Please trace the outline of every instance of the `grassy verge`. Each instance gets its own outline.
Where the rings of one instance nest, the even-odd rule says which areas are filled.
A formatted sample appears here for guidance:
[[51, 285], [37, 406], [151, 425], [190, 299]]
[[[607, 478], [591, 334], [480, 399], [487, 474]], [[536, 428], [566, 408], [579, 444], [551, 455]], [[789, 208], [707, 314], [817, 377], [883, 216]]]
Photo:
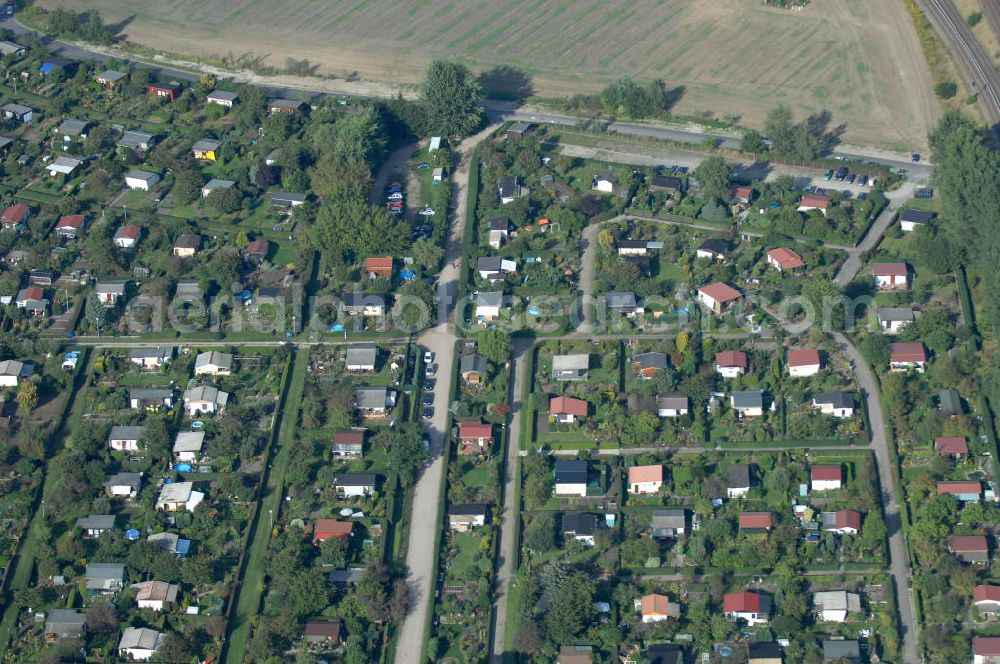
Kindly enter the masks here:
[[293, 355], [286, 373], [286, 388], [277, 407], [278, 416], [275, 423], [278, 433], [265, 467], [265, 483], [259, 499], [256, 514], [248, 536], [249, 545], [241, 579], [235, 596], [236, 606], [230, 617], [229, 634], [221, 659], [230, 664], [242, 663], [249, 635], [251, 620], [259, 611], [264, 587], [266, 553], [271, 534], [270, 521], [272, 513], [280, 508], [280, 499], [283, 492], [283, 478], [293, 444], [297, 425], [299, 406], [303, 395], [309, 349], [300, 347]]
[[[29, 524], [24, 537], [20, 542], [18, 551], [10, 564], [14, 572], [8, 575], [8, 586], [0, 599], [0, 605], [5, 607], [0, 627], [0, 652], [5, 651], [10, 643], [17, 621], [20, 608], [12, 599], [15, 592], [27, 588], [30, 584], [35, 565], [35, 553], [41, 537], [39, 532], [45, 521], [44, 512], [44, 499], [53, 489], [46, 474], [41, 493], [41, 509], [36, 509], [35, 515]], [[71, 396], [68, 400], [55, 433], [55, 437], [62, 438], [82, 420], [86, 400], [81, 397], [85, 389], [86, 377], [89, 373], [90, 363], [90, 354], [85, 348], [73, 381], [73, 388]]]

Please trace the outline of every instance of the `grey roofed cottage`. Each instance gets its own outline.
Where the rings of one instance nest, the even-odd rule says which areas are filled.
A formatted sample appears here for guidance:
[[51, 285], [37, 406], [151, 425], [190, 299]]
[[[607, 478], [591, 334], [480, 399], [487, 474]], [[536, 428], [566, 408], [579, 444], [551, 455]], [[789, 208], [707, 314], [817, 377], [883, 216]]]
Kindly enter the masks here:
[[144, 434], [146, 430], [146, 426], [134, 425], [114, 425], [109, 434], [109, 441], [119, 440], [130, 441], [138, 441]]
[[127, 487], [136, 492], [141, 487], [142, 477], [142, 472], [119, 472], [109, 477], [108, 482], [108, 486], [112, 488], [117, 487]]
[[817, 611], [845, 611], [851, 613], [859, 613], [861, 610], [860, 595], [856, 593], [850, 593], [844, 590], [834, 590], [830, 591], [822, 591], [814, 593], [813, 598], [813, 603]]
[[683, 534], [686, 529], [686, 514], [684, 509], [659, 509], [652, 512], [651, 522], [652, 536], [655, 538], [665, 538], [674, 537], [679, 534]]
[[115, 592], [119, 590], [123, 587], [125, 575], [125, 566], [120, 563], [88, 563], [86, 567], [86, 588], [90, 590], [110, 592]]
[[56, 638], [79, 638], [83, 633], [86, 619], [86, 615], [74, 609], [54, 609], [46, 616], [45, 627], [45, 634], [54, 636]]
[[130, 359], [133, 363], [145, 366], [160, 365], [165, 363], [172, 359], [174, 351], [174, 346], [160, 346], [156, 347], [146, 347], [134, 348], [130, 350]]
[[720, 238], [708, 238], [698, 247], [698, 252], [706, 253], [715, 256], [725, 256], [730, 250], [730, 245], [728, 241]]
[[588, 479], [588, 469], [586, 461], [578, 460], [560, 460], [555, 462], [555, 470], [556, 484], [586, 484]]
[[12, 102], [0, 106], [0, 111], [2, 111], [5, 119], [13, 119], [22, 122], [30, 122], [34, 111], [32, 107]]
[[934, 212], [912, 208], [905, 208], [900, 215], [900, 221], [918, 224], [926, 224], [934, 218], [935, 214]]
[[213, 403], [220, 408], [226, 405], [230, 394], [220, 390], [216, 387], [208, 385], [199, 385], [185, 391], [184, 396], [185, 404]]
[[129, 394], [132, 409], [137, 409], [149, 406], [158, 406], [171, 407], [173, 403], [173, 391], [169, 388], [131, 388]]
[[195, 374], [204, 373], [228, 373], [232, 371], [233, 363], [233, 354], [213, 350], [199, 353], [196, 357], [194, 370]]
[[176, 283], [175, 293], [175, 297], [182, 300], [197, 299], [202, 299], [204, 294], [199, 283], [195, 280], [181, 280]]
[[855, 640], [824, 640], [822, 644], [823, 650], [823, 658], [824, 662], [841, 662], [845, 661], [853, 663], [860, 662], [861, 655], [859, 641]]
[[114, 530], [116, 515], [96, 515], [92, 514], [85, 517], [80, 517], [76, 520], [75, 527], [84, 531], [91, 536], [96, 536], [103, 532]]
[[214, 151], [222, 145], [222, 141], [217, 139], [205, 138], [197, 141], [193, 144], [191, 150], [194, 152], [209, 152]]
[[763, 409], [764, 405], [764, 396], [763, 391], [755, 390], [753, 391], [735, 391], [732, 395], [732, 402], [734, 409], [742, 410], [743, 409]]
[[19, 58], [23, 56], [26, 50], [26, 48], [14, 42], [8, 41], [0, 41], [0, 56], [14, 55]]
[[672, 414], [682, 414], [689, 409], [689, 396], [679, 393], [656, 395], [656, 407], [657, 411], [660, 416], [668, 416]]
[[391, 401], [390, 391], [383, 387], [361, 387], [356, 390], [355, 403], [357, 409], [364, 410], [384, 410], [392, 406]]
[[363, 568], [347, 568], [343, 569], [336, 569], [332, 571], [327, 575], [328, 581], [331, 585], [344, 586], [353, 586], [360, 582], [364, 577], [366, 570]]
[[183, 431], [176, 435], [174, 444], [172, 450], [175, 456], [183, 454], [192, 455], [196, 455], [200, 453], [204, 443], [205, 431]]
[[496, 217], [490, 220], [490, 230], [495, 231], [508, 232], [510, 225], [510, 220], [506, 217]]
[[371, 473], [338, 473], [333, 479], [333, 485], [343, 487], [372, 487], [376, 485], [378, 475]]
[[516, 176], [506, 176], [501, 178], [498, 183], [499, 194], [502, 202], [509, 202], [521, 196], [521, 187]]
[[639, 371], [645, 371], [651, 369], [661, 369], [667, 367], [667, 357], [665, 353], [659, 352], [646, 352], [634, 356], [633, 360], [636, 366]]
[[127, 148], [137, 150], [147, 150], [152, 147], [156, 143], [155, 135], [147, 132], [136, 130], [126, 130], [118, 142], [119, 147]]
[[126, 73], [110, 69], [102, 72], [95, 77], [97, 81], [106, 84], [113, 84], [127, 76]]
[[557, 355], [552, 358], [552, 378], [555, 380], [584, 380], [588, 377], [590, 357], [588, 353], [573, 353], [575, 354]]
[[735, 464], [728, 467], [726, 474], [726, 479], [727, 489], [736, 490], [742, 490], [749, 489], [751, 484], [750, 479], [749, 464]]
[[853, 394], [842, 391], [830, 391], [818, 393], [814, 396], [814, 401], [817, 405], [822, 404], [830, 404], [831, 408], [837, 409], [854, 408], [854, 403]]
[[462, 357], [460, 361], [460, 374], [465, 378], [473, 374], [485, 374], [487, 370], [487, 361], [484, 356], [476, 354], [470, 354]]
[[634, 313], [638, 305], [635, 293], [631, 292], [622, 292], [614, 291], [606, 294], [606, 301], [608, 309], [616, 313], [629, 314]]
[[211, 194], [215, 192], [229, 189], [235, 186], [235, 181], [216, 178], [212, 178], [209, 182], [202, 187], [201, 192], [202, 197], [206, 198]]
[[[131, 654], [138, 659], [148, 658], [147, 652], [155, 652], [161, 647], [163, 640], [163, 633], [149, 628], [142, 628], [128, 627], [123, 630], [123, 633], [118, 645], [119, 655]], [[130, 651], [139, 651], [135, 653]]]
[[651, 181], [650, 188], [653, 191], [664, 191], [670, 193], [681, 191], [683, 186], [681, 179], [672, 176], [660, 175], [654, 175]]
[[946, 388], [940, 392], [938, 400], [941, 412], [947, 415], [961, 415], [964, 411], [961, 398], [958, 392], [952, 388]]
[[277, 192], [271, 196], [270, 202], [273, 207], [287, 208], [294, 207], [305, 203], [306, 197], [305, 193], [283, 192]]
[[375, 369], [378, 355], [378, 349], [376, 344], [372, 343], [350, 345], [347, 349], [346, 354], [346, 368], [350, 371], [371, 371]]
[[592, 535], [596, 532], [598, 523], [597, 515], [592, 513], [571, 512], [563, 515], [562, 520], [562, 534], [581, 535], [587, 536]]
[[53, 131], [66, 137], [80, 136], [84, 133], [87, 127], [91, 124], [89, 121], [73, 119], [66, 119]]
[[189, 233], [181, 233], [176, 239], [173, 245], [175, 252], [179, 249], [184, 250], [196, 250], [200, 247], [202, 238], [199, 234]]
[[239, 98], [238, 94], [234, 92], [222, 90], [215, 90], [207, 95], [207, 100], [216, 103], [223, 103], [223, 105], [230, 105]]
[[477, 306], [487, 307], [489, 306], [502, 307], [503, 305], [504, 293], [501, 291], [491, 291], [487, 292], [478, 292], [476, 301]]

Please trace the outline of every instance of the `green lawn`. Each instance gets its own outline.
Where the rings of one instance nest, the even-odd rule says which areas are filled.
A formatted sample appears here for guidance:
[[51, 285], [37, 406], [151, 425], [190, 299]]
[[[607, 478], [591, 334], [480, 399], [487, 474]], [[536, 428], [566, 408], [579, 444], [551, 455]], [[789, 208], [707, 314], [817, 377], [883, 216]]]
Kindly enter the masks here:
[[223, 654], [224, 661], [229, 664], [239, 664], [243, 661], [252, 619], [260, 609], [266, 573], [264, 567], [271, 532], [269, 528], [271, 513], [279, 509], [279, 501], [283, 492], [283, 476], [288, 463], [296, 432], [299, 407], [302, 399], [308, 362], [308, 348], [300, 348], [292, 358], [291, 372], [285, 396], [278, 410], [280, 419], [276, 448], [272, 450], [273, 458], [255, 520], [251, 527], [248, 552], [235, 610], [230, 620], [230, 631]]

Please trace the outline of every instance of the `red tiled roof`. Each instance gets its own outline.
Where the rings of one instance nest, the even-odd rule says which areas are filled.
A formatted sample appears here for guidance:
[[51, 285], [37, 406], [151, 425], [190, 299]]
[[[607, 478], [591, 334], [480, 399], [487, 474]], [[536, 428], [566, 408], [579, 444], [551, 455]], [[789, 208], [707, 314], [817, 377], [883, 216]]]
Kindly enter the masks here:
[[459, 438], [464, 440], [469, 439], [490, 438], [492, 435], [492, 424], [484, 423], [474, 420], [466, 420], [459, 423]]
[[24, 296], [25, 299], [35, 300], [39, 300], [44, 298], [44, 291], [41, 287], [37, 286], [31, 286], [24, 288], [21, 292]]
[[842, 468], [838, 465], [816, 465], [811, 468], [811, 479], [814, 481], [842, 481]]
[[815, 349], [792, 349], [787, 352], [787, 361], [789, 366], [793, 367], [797, 367], [817, 365], [821, 364], [819, 351]]
[[872, 274], [876, 276], [908, 276], [908, 269], [906, 263], [874, 263], [872, 270]]
[[704, 294], [713, 300], [720, 303], [725, 303], [739, 299], [741, 295], [739, 291], [722, 282], [716, 282], [699, 288], [699, 292]]
[[5, 209], [0, 219], [5, 222], [18, 223], [22, 222], [29, 213], [29, 207], [23, 204], [14, 204]]
[[366, 259], [365, 266], [366, 272], [380, 274], [391, 274], [393, 266], [393, 257], [371, 257]]
[[830, 201], [829, 197], [825, 195], [806, 193], [808, 194], [804, 194], [800, 202], [800, 206], [810, 207], [823, 209], [827, 209]]
[[266, 254], [268, 251], [270, 246], [268, 241], [263, 239], [256, 239], [247, 244], [244, 250], [247, 253], [259, 253]]
[[937, 483], [937, 495], [974, 494], [980, 495], [982, 491], [982, 484], [978, 481], [943, 481]]
[[724, 613], [759, 613], [761, 609], [761, 599], [759, 594], [755, 592], [737, 592], [724, 595]]
[[642, 597], [640, 601], [640, 610], [643, 615], [668, 615], [670, 605], [668, 597], [660, 594], [649, 594]]
[[321, 541], [334, 537], [349, 537], [353, 531], [353, 522], [344, 522], [331, 519], [316, 519], [314, 526], [314, 539]]
[[899, 342], [891, 344], [891, 362], [926, 362], [926, 354], [924, 346], [922, 342]]
[[975, 655], [986, 656], [996, 656], [1000, 655], [1000, 637], [973, 637], [973, 651]]
[[363, 444], [365, 438], [366, 430], [352, 430], [350, 431], [344, 431], [334, 432], [333, 441], [336, 444]]
[[840, 529], [850, 528], [857, 531], [861, 531], [861, 516], [860, 512], [853, 510], [840, 510], [835, 513], [835, 528]]
[[994, 585], [979, 585], [974, 588], [973, 597], [974, 602], [1000, 602], [1000, 586]]
[[584, 400], [563, 396], [555, 397], [550, 400], [550, 414], [560, 414], [562, 413], [571, 414], [578, 417], [585, 417], [588, 412], [588, 402]]
[[734, 189], [734, 197], [738, 199], [745, 200], [750, 199], [754, 190], [750, 187], [744, 186], [739, 186]]
[[770, 512], [744, 512], [739, 515], [739, 529], [752, 529], [771, 528], [773, 523], [772, 516]]
[[949, 552], [954, 553], [965, 553], [988, 552], [988, 543], [985, 536], [979, 535], [974, 536], [949, 536], [948, 539]]
[[635, 483], [663, 481], [663, 467], [659, 464], [653, 465], [633, 466], [628, 469], [628, 480], [630, 484]]
[[746, 352], [740, 351], [723, 351], [716, 353], [715, 359], [716, 365], [720, 367], [738, 367], [746, 370], [748, 364]]
[[78, 230], [82, 225], [84, 218], [82, 215], [67, 215], [61, 217], [58, 222], [56, 228], [72, 228]]
[[935, 449], [942, 454], [968, 454], [969, 450], [967, 442], [964, 437], [939, 437], [935, 439]]
[[781, 247], [772, 250], [768, 252], [768, 257], [778, 264], [783, 269], [794, 269], [806, 266], [804, 260], [797, 254], [788, 248]]
[[124, 238], [137, 239], [141, 231], [139, 227], [132, 225], [126, 225], [119, 228], [115, 237], [120, 238]]

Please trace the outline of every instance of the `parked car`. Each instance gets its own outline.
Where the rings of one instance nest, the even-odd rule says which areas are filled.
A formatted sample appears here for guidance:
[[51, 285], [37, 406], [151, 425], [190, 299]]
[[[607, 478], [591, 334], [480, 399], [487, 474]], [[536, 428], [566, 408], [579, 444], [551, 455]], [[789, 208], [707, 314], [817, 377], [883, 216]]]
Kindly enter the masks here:
[[867, 182], [867, 175], [862, 174], [858, 176], [857, 184], [861, 186], [866, 186]]
[[817, 187], [813, 185], [809, 185], [804, 188], [803, 191], [807, 193], [814, 193], [817, 191]]
[[849, 184], [854, 184], [856, 177], [856, 175], [852, 173], [847, 176], [846, 181]]
[[422, 412], [423, 419], [428, 420], [432, 419], [434, 414], [434, 407], [425, 407]]
[[679, 174], [684, 174], [688, 173], [689, 169], [688, 167], [684, 166], [678, 166], [675, 168], [675, 172]]
[[420, 170], [424, 170], [428, 168], [429, 168], [429, 164], [426, 162], [421, 162], [417, 164], [416, 164], [414, 168]]
[[828, 168], [825, 172], [824, 176], [824, 180], [828, 181], [832, 178], [833, 174], [833, 170]]
[[862, 201], [867, 200], [868, 196], [867, 192], [861, 192], [860, 194], [859, 192], [857, 199], [858, 201]]
[[841, 166], [843, 167], [838, 168], [834, 176], [834, 180], [841, 181], [845, 179], [849, 172], [849, 168]]
[[435, 215], [435, 209], [428, 207], [418, 210], [418, 214], [422, 216], [431, 216]]
[[819, 195], [825, 195], [827, 192], [827, 188], [817, 187], [813, 192]]
[[425, 349], [423, 356], [423, 361], [425, 365], [433, 364], [435, 356], [433, 352]]
[[914, 194], [915, 198], [922, 199], [929, 199], [933, 197], [933, 188], [921, 188], [916, 190]]
[[436, 373], [437, 369], [437, 365], [432, 363], [425, 365], [425, 376], [431, 377]]
[[911, 161], [914, 162], [919, 162], [921, 157], [920, 158], [920, 154], [916, 153], [912, 153], [914, 154], [911, 154]]
[[432, 406], [434, 402], [434, 397], [433, 393], [425, 392], [422, 396], [421, 402], [425, 406]]
[[423, 385], [423, 389], [426, 391], [433, 391], [436, 386], [436, 379], [432, 378], [426, 378]]

